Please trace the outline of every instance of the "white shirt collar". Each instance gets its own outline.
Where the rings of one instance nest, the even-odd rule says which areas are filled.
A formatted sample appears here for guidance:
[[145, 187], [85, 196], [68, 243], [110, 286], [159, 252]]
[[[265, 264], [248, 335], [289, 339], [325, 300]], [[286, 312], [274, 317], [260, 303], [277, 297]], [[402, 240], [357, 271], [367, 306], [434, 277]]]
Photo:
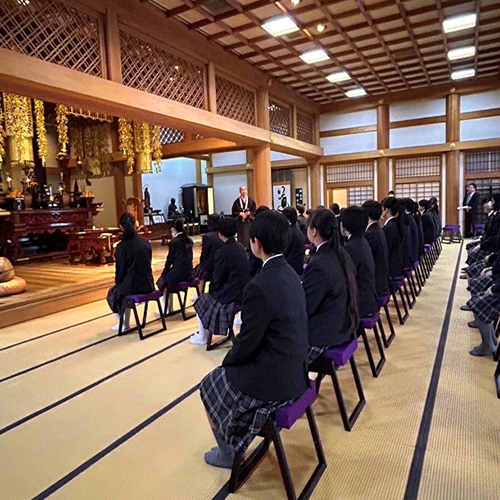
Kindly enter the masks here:
[[283, 256], [283, 254], [276, 254], [268, 258], [263, 262], [263, 266], [261, 267], [263, 267], [271, 260], [275, 258]]
[[316, 247], [316, 251], [318, 251], [324, 244], [328, 243], [328, 240], [326, 240], [324, 241]]
[[384, 226], [386, 226], [390, 220], [391, 220], [395, 218], [396, 218], [396, 216], [392, 216], [390, 217], [385, 221]]
[[376, 224], [379, 222], [377, 221], [372, 221], [374, 222], [370, 222], [367, 226], [365, 230], [366, 231], [371, 225]]

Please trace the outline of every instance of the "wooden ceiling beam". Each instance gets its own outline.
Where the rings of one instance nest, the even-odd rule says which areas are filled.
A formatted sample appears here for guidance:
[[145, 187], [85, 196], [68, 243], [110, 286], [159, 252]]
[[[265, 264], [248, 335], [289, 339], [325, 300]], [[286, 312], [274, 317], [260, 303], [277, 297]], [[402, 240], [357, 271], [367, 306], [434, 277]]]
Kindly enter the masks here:
[[178, 143], [162, 145], [162, 158], [165, 159], [186, 156], [215, 153], [235, 151], [248, 148], [244, 144], [235, 142], [212, 138], [203, 138], [205, 139], [190, 140]]
[[477, 18], [476, 25], [474, 31], [474, 45], [476, 49], [475, 55], [474, 58], [474, 70], [476, 74], [477, 72], [478, 67], [479, 47], [479, 42], [480, 20], [480, 4], [479, 0], [475, 0], [475, 6], [476, 20]]

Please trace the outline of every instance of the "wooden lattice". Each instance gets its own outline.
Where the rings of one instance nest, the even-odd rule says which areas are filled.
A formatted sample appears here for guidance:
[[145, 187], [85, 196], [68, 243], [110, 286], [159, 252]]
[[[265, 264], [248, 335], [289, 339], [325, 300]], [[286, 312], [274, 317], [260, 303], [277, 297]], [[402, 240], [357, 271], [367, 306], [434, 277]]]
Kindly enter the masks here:
[[100, 20], [92, 16], [53, 0], [33, 0], [29, 2], [16, 0], [0, 0], [0, 47], [17, 51], [27, 55], [96, 76], [103, 76], [100, 43]]
[[160, 141], [162, 145], [177, 143], [185, 141], [185, 133], [179, 130], [167, 128], [161, 128], [160, 137]]
[[465, 160], [466, 169], [466, 173], [477, 173], [500, 172], [500, 151], [481, 151], [467, 152]]
[[358, 187], [354, 187], [348, 188], [348, 206], [360, 206], [366, 201], [374, 198], [373, 186], [360, 186]]
[[327, 183], [335, 183], [352, 182], [369, 181], [373, 181], [374, 163], [369, 161], [370, 162], [362, 162], [347, 164], [331, 165], [327, 167]]
[[281, 135], [287, 136], [291, 136], [291, 111], [290, 107], [283, 106], [275, 102], [271, 101], [269, 105], [269, 112], [270, 130]]
[[417, 182], [415, 183], [397, 183], [395, 191], [396, 196], [399, 197], [411, 198], [418, 202], [419, 200], [424, 199], [428, 199], [432, 197], [440, 198], [440, 182]]
[[231, 81], [216, 75], [216, 93], [217, 113], [223, 116], [255, 126], [255, 94], [254, 92]]
[[307, 116], [297, 112], [297, 139], [312, 144], [314, 143], [314, 123], [313, 119]]
[[151, 93], [198, 108], [205, 108], [204, 67], [181, 58], [159, 47], [134, 36], [120, 29], [120, 42], [122, 73], [122, 78], [125, 85]]
[[395, 170], [397, 179], [404, 178], [426, 177], [433, 176], [439, 176], [441, 168], [441, 160], [440, 156], [433, 156], [429, 157], [404, 158], [395, 160]]

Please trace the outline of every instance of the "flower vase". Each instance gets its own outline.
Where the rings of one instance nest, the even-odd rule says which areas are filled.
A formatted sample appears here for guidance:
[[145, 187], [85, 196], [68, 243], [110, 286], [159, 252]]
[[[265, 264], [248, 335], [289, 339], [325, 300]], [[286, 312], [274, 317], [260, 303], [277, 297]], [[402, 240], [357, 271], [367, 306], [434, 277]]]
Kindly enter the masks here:
[[33, 197], [32, 193], [28, 192], [25, 192], [24, 195], [24, 203], [25, 209], [32, 209], [33, 201]]

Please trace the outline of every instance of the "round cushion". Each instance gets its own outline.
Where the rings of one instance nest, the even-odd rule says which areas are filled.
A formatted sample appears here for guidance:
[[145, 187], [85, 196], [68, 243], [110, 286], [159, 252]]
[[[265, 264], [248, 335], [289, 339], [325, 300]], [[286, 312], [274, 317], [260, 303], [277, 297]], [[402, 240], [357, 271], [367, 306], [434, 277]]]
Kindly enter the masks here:
[[27, 283], [24, 279], [19, 277], [15, 277], [15, 278], [7, 282], [0, 283], [0, 297], [4, 297], [7, 296], [21, 293], [25, 291]]
[[15, 272], [12, 264], [8, 259], [4, 257], [0, 257], [0, 283], [5, 282], [11, 281], [15, 276]]

